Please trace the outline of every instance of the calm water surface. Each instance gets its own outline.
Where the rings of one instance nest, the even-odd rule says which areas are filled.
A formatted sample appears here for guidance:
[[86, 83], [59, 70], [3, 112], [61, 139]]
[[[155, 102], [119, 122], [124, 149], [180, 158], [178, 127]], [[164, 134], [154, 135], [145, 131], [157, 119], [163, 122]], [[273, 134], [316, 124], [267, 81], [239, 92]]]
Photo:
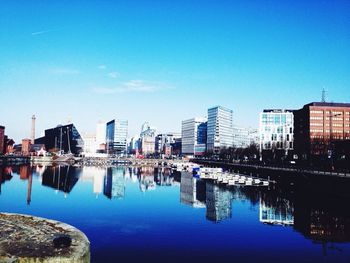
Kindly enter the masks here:
[[316, 194], [293, 186], [284, 189], [278, 185], [269, 188], [263, 187], [222, 187], [193, 178], [192, 174], [151, 167], [117, 167], [113, 168], [58, 166], [53, 167], [31, 166], [0, 167], [0, 211], [30, 214], [62, 221], [77, 227], [85, 233], [91, 242], [91, 250], [92, 262], [133, 262], [137, 261], [154, 262], [350, 262], [350, 200], [346, 198], [334, 197], [321, 193]]

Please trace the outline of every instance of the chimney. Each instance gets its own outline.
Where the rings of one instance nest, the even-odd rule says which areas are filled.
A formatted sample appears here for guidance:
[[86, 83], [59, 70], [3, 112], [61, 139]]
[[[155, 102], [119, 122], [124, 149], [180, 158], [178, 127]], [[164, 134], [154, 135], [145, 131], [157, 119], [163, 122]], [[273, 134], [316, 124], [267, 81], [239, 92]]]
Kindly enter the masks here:
[[35, 142], [35, 122], [36, 118], [34, 114], [32, 117], [31, 135], [31, 143], [34, 144]]

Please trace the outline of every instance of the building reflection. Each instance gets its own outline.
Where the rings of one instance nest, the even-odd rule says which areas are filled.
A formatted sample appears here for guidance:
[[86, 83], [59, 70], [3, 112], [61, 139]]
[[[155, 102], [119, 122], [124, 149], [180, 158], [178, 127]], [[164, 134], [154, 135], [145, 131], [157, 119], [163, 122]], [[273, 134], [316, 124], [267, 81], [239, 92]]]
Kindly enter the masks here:
[[42, 177], [42, 185], [61, 191], [67, 194], [70, 193], [78, 181], [80, 176], [80, 174], [77, 168], [72, 166], [63, 166], [60, 165], [56, 166], [50, 166], [43, 172]]
[[6, 181], [10, 181], [12, 178], [12, 168], [10, 167], [4, 167], [0, 166], [0, 195], [2, 191], [2, 183], [3, 185]]
[[220, 187], [218, 185], [211, 183], [206, 183], [206, 208], [207, 206], [206, 214], [206, 218], [211, 221], [218, 222], [232, 217], [232, 205], [233, 193], [226, 188]]
[[350, 214], [348, 199], [337, 199], [327, 198], [319, 194], [307, 195], [307, 196], [300, 194], [296, 200], [295, 211], [295, 221], [294, 228], [306, 237], [319, 242], [350, 242]]
[[[180, 188], [180, 202], [184, 204], [189, 205], [196, 208], [204, 208], [206, 207], [205, 202], [205, 182], [198, 180], [197, 179], [193, 177], [192, 173], [187, 172], [183, 172], [182, 174]], [[201, 188], [197, 192], [197, 187]], [[204, 199], [203, 196], [203, 192], [204, 194]], [[203, 186], [204, 184], [204, 188], [203, 190]]]
[[276, 196], [276, 198], [268, 198], [268, 194], [263, 194], [260, 199], [259, 210], [259, 221], [265, 224], [280, 225], [294, 225], [294, 207], [293, 203], [289, 200], [285, 199], [286, 198]]
[[125, 174], [125, 168], [123, 167], [108, 167], [106, 170], [106, 174], [104, 182], [104, 195], [110, 199], [115, 198], [124, 198], [125, 194], [125, 178], [124, 180]]

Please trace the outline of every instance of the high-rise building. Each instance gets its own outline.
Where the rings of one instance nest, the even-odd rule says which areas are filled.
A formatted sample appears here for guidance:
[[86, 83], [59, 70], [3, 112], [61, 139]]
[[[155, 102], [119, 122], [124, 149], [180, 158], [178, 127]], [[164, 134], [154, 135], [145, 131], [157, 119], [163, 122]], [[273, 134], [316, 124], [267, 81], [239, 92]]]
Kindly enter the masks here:
[[295, 111], [295, 149], [299, 159], [306, 160], [310, 160], [313, 158], [331, 158], [334, 151], [335, 151], [349, 157], [350, 145], [350, 103], [337, 103], [317, 102], [314, 102], [304, 105], [302, 109]]
[[207, 136], [207, 118], [198, 117], [187, 120], [182, 121], [182, 135], [181, 133], [182, 141], [182, 154], [187, 155], [204, 155], [206, 150]]
[[294, 116], [292, 110], [274, 109], [268, 109], [260, 113], [259, 130], [260, 139], [259, 146], [260, 151], [263, 156], [273, 153], [274, 155], [278, 152], [283, 155], [287, 155], [294, 147], [293, 143], [294, 139]]
[[82, 138], [84, 142], [84, 153], [88, 153], [91, 154], [96, 153], [97, 149], [96, 137], [95, 134], [82, 133]]
[[229, 109], [225, 108], [221, 106], [217, 106], [208, 109], [208, 113], [207, 136], [207, 151], [214, 153], [219, 153], [221, 149], [231, 147], [233, 146], [233, 111]]
[[96, 126], [96, 144], [98, 145], [95, 147], [99, 150], [105, 150], [106, 140], [106, 123], [101, 121], [99, 121]]
[[107, 153], [111, 154], [115, 154], [122, 155], [127, 153], [127, 143], [128, 125], [128, 121], [126, 120], [115, 119], [113, 120], [112, 120], [106, 124], [106, 135]]
[[0, 126], [0, 154], [5, 153], [5, 128], [4, 126]]

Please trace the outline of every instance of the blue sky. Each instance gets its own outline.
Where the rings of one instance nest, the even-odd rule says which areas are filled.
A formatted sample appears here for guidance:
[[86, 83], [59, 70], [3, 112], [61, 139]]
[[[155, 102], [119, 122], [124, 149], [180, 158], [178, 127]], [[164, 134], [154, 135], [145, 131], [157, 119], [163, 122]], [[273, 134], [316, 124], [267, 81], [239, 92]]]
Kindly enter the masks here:
[[206, 114], [207, 107], [221, 105], [234, 109], [234, 121], [236, 125], [258, 127], [258, 113], [265, 108], [299, 108], [308, 102], [320, 100], [322, 87], [326, 89], [328, 101], [350, 102], [350, 1], [165, 1], [63, 1], [0, 1], [0, 95], [1, 99], [0, 124], [6, 125], [6, 133], [18, 140], [29, 136], [31, 115], [36, 113], [38, 135], [45, 129], [72, 119], [80, 132], [94, 132], [97, 120], [107, 121], [113, 118], [129, 119], [129, 135], [138, 134], [143, 121], [148, 121], [160, 131], [181, 131], [181, 120]]

